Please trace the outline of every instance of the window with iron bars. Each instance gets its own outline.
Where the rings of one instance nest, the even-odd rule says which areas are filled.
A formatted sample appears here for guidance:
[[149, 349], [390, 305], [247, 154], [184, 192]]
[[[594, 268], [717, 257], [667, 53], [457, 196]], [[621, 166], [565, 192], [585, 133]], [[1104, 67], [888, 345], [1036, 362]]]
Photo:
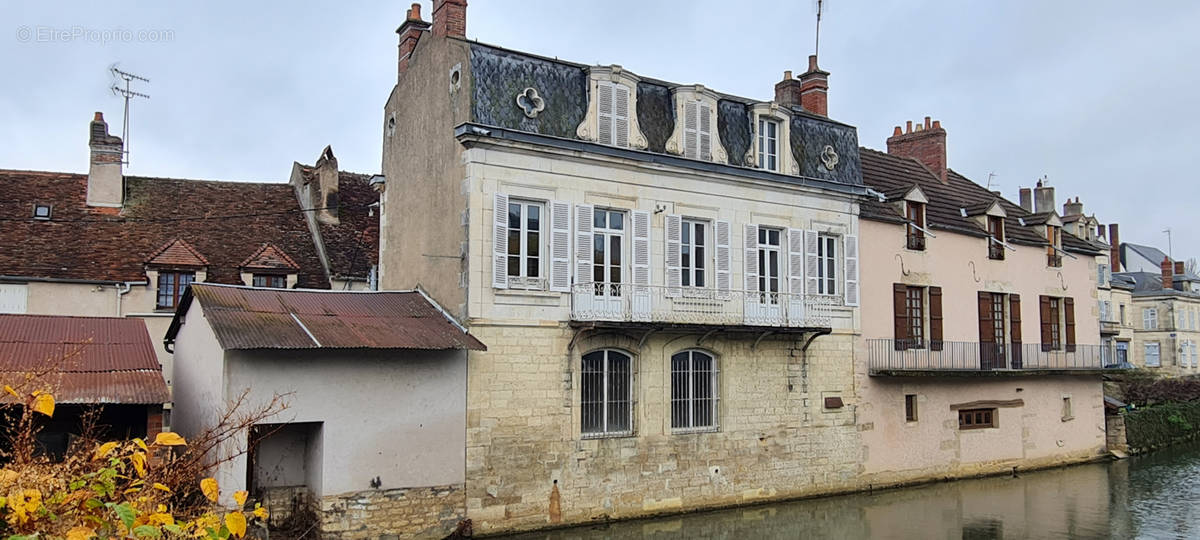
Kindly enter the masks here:
[[715, 429], [717, 425], [717, 373], [715, 358], [706, 352], [693, 350], [677, 353], [671, 357], [671, 428], [678, 431], [707, 430]]
[[581, 374], [581, 431], [584, 437], [595, 437], [628, 435], [632, 433], [632, 360], [630, 356], [617, 350], [599, 350], [583, 355]]

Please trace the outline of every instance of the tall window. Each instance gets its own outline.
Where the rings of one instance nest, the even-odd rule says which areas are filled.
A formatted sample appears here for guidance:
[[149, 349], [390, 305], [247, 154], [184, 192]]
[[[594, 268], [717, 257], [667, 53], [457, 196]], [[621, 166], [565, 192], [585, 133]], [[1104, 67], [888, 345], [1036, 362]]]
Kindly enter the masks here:
[[631, 433], [632, 376], [631, 357], [616, 350], [600, 350], [583, 355], [582, 360], [581, 385], [581, 432], [586, 435], [621, 435]]
[[597, 139], [599, 143], [609, 145], [621, 147], [629, 147], [630, 88], [624, 85], [606, 81], [599, 81], [597, 85], [598, 128]]
[[1051, 350], [1058, 350], [1062, 348], [1061, 329], [1060, 319], [1062, 310], [1061, 305], [1061, 300], [1056, 297], [1051, 297], [1049, 301], [1049, 317], [1048, 321], [1050, 326]]
[[780, 290], [781, 258], [781, 230], [759, 227], [758, 232], [758, 262], [759, 276], [758, 291], [763, 293], [763, 303], [778, 303], [778, 294]]
[[908, 347], [913, 348], [922, 348], [924, 345], [924, 287], [908, 287], [906, 294], [907, 326], [907, 335]]
[[1047, 248], [1047, 265], [1053, 267], [1062, 267], [1062, 258], [1059, 252], [1061, 245], [1061, 232], [1059, 227], [1047, 225], [1047, 236], [1046, 240], [1050, 244]]
[[1161, 365], [1160, 360], [1160, 344], [1156, 342], [1144, 343], [1144, 363], [1146, 367], [1158, 367]]
[[541, 245], [544, 209], [544, 205], [538, 202], [510, 200], [508, 207], [508, 243], [507, 275], [512, 286], [519, 286], [535, 287], [542, 282], [543, 270], [543, 261]]
[[1006, 295], [1001, 293], [992, 293], [991, 313], [994, 339], [1001, 352], [1007, 339], [1005, 323], [1006, 319], [1005, 314]]
[[715, 359], [710, 355], [701, 351], [685, 351], [673, 355], [671, 361], [671, 428], [680, 430], [716, 428], [717, 385]]
[[1143, 330], [1158, 330], [1158, 316], [1156, 308], [1143, 308]]
[[778, 171], [778, 140], [779, 122], [761, 117], [758, 122], [758, 167], [772, 171]]
[[157, 293], [157, 309], [172, 309], [176, 307], [180, 298], [186, 289], [194, 280], [194, 272], [163, 271], [158, 274]]
[[705, 287], [707, 283], [706, 277], [707, 245], [706, 223], [701, 221], [687, 220], [682, 220], [681, 245], [681, 261], [682, 285], [686, 287]]
[[918, 421], [918, 410], [917, 395], [913, 394], [907, 394], [905, 397], [905, 417], [907, 422], [914, 422]]
[[917, 250], [925, 250], [925, 235], [922, 229], [926, 227], [925, 214], [925, 206], [923, 203], [908, 201], [906, 203], [908, 224], [906, 225], [907, 235], [907, 239], [906, 244], [908, 249]]
[[988, 251], [989, 259], [998, 260], [1002, 260], [1005, 258], [1004, 247], [1001, 242], [1005, 242], [1004, 233], [1004, 221], [1002, 217], [996, 216], [988, 216], [988, 229], [990, 237], [988, 244]]
[[818, 294], [834, 295], [838, 293], [837, 284], [837, 251], [838, 237], [824, 234], [819, 234], [818, 239], [818, 247], [817, 251], [818, 261]]
[[1119, 304], [1119, 320], [1122, 326], [1126, 324], [1126, 308], [1125, 304]]
[[623, 255], [625, 230], [624, 223], [624, 212], [616, 210], [595, 209], [593, 220], [593, 279], [596, 284], [596, 294], [600, 296], [620, 296], [621, 292]]
[[254, 287], [275, 288], [286, 288], [286, 282], [287, 278], [285, 275], [263, 274], [254, 274], [252, 277], [252, 284]]

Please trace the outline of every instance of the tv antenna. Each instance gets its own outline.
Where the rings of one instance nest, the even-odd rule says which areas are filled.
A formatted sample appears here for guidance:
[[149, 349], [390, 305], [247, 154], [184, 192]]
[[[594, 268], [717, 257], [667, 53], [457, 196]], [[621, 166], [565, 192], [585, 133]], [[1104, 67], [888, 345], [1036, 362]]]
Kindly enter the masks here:
[[819, 41], [820, 25], [823, 9], [823, 0], [816, 0], [816, 23], [815, 42], [814, 55], [819, 57]]
[[[120, 70], [115, 63], [110, 69], [115, 81], [111, 89], [114, 94], [124, 98], [124, 110], [122, 136], [123, 146], [123, 164], [128, 165], [130, 161], [129, 122], [130, 99], [137, 97], [149, 99], [149, 95], [131, 90], [131, 82], [136, 80], [140, 82], [149, 83], [149, 79], [138, 75]], [[123, 89], [116, 79], [120, 79], [124, 81]]]
[[993, 184], [993, 178], [999, 176], [993, 172], [989, 172], [988, 177], [987, 190], [992, 192], [992, 186], [995, 185], [999, 188], [999, 184]]
[[1165, 233], [1167, 235], [1168, 243], [1168, 258], [1174, 261], [1173, 257], [1172, 242], [1172, 228], [1168, 227], [1161, 232]]

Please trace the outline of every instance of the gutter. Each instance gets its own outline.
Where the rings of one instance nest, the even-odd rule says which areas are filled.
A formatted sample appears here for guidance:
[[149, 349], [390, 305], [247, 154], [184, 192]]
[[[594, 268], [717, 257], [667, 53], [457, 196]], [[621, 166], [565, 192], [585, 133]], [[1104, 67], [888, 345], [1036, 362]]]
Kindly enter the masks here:
[[122, 297], [130, 292], [133, 285], [148, 285], [148, 282], [122, 282], [115, 285], [114, 289], [116, 292], [116, 316], [122, 316]]

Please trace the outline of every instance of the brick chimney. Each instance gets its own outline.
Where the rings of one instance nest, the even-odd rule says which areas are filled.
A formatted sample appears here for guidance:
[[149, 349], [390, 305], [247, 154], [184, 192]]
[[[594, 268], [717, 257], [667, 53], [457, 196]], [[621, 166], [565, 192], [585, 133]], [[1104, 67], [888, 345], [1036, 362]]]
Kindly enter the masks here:
[[1173, 265], [1169, 258], [1165, 257], [1160, 264], [1162, 273], [1162, 286], [1163, 290], [1174, 289], [1173, 276]]
[[1027, 212], [1033, 213], [1032, 198], [1032, 188], [1019, 188], [1019, 204]]
[[90, 162], [87, 185], [86, 202], [88, 206], [120, 208], [123, 204], [124, 193], [123, 184], [123, 142], [121, 138], [109, 134], [107, 125], [101, 112], [95, 112], [94, 118], [90, 125], [89, 138]]
[[1039, 179], [1034, 190], [1034, 213], [1047, 213], [1056, 211], [1055, 192], [1054, 188]]
[[784, 72], [783, 80], [775, 85], [775, 102], [781, 106], [790, 107], [798, 106], [811, 113], [828, 117], [827, 108], [828, 79], [829, 73], [821, 70], [817, 66], [817, 59], [816, 55], [809, 55], [809, 61], [808, 70], [797, 78], [793, 78], [792, 71], [788, 70]]
[[793, 77], [793, 72], [790, 70], [786, 70], [783, 75], [783, 79], [775, 85], [775, 97], [774, 101], [781, 106], [786, 107], [801, 106], [801, 82]]
[[323, 223], [335, 225], [339, 223], [338, 211], [339, 203], [338, 193], [339, 183], [339, 175], [337, 159], [334, 155], [330, 146], [326, 146], [314, 167], [313, 178], [309, 185], [310, 208], [318, 209], [316, 215], [318, 220]]
[[924, 164], [943, 183], [948, 183], [948, 172], [946, 148], [946, 132], [941, 126], [939, 121], [931, 121], [930, 116], [925, 116], [923, 125], [919, 122], [914, 130], [911, 121], [907, 122], [903, 132], [899, 126], [895, 127], [893, 135], [887, 139], [888, 154], [897, 156], [913, 158]]
[[1063, 217], [1082, 215], [1083, 213], [1083, 205], [1080, 201], [1078, 196], [1073, 201], [1069, 199], [1063, 204]]
[[1174, 261], [1174, 275], [1183, 275], [1186, 273], [1185, 268], [1185, 263], [1181, 261]]
[[1122, 267], [1120, 256], [1119, 227], [1116, 223], [1108, 225], [1108, 233], [1110, 248], [1110, 264], [1113, 272], [1120, 272]]
[[453, 36], [461, 38], [465, 37], [467, 0], [434, 0], [432, 31], [434, 36], [439, 37]]
[[421, 18], [421, 7], [419, 3], [413, 3], [407, 12], [405, 21], [396, 31], [399, 37], [398, 74], [402, 75], [407, 69], [412, 55], [421, 36], [432, 26]]

